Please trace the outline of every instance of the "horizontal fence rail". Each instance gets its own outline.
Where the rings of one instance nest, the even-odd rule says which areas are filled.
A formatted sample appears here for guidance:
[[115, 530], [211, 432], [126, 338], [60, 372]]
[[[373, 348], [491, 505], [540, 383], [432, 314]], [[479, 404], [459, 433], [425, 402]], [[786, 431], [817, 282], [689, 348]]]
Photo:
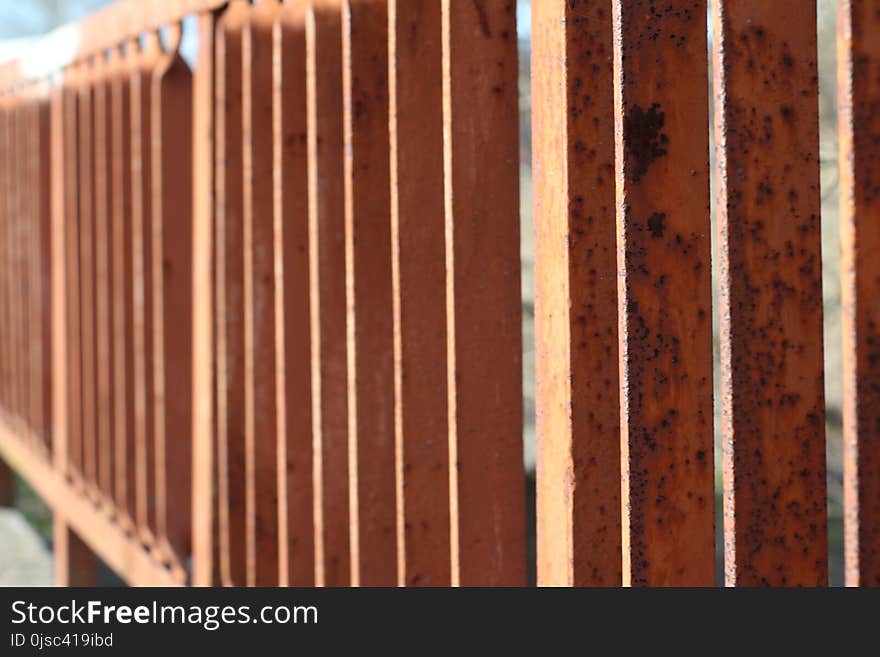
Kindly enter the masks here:
[[[94, 584], [97, 554], [129, 584], [255, 586], [513, 586], [527, 583], [526, 479], [524, 469], [517, 3], [512, 0], [123, 0], [52, 33], [18, 60], [0, 65], [0, 457], [0, 503], [10, 503], [12, 471], [23, 477], [53, 510], [57, 581], [69, 585]], [[531, 7], [532, 155], [536, 269], [537, 583], [555, 586], [704, 586], [716, 583], [715, 444], [721, 445], [725, 585], [828, 585], [828, 556], [816, 10], [800, 0], [533, 0]], [[847, 585], [880, 584], [880, 475], [875, 240], [879, 0], [839, 0], [838, 63], [844, 360], [845, 559]], [[720, 328], [720, 397], [713, 399], [713, 319]], [[718, 245], [718, 296], [713, 309], [712, 240]], [[714, 175], [716, 229], [709, 185]]]

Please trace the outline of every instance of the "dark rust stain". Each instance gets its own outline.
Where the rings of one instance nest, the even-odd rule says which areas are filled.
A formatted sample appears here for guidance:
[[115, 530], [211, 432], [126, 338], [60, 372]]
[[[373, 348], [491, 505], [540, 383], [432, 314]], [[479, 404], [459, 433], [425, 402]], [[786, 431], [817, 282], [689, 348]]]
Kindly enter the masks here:
[[624, 142], [628, 158], [627, 176], [634, 182], [638, 182], [653, 162], [667, 154], [668, 136], [663, 131], [665, 123], [665, 113], [660, 110], [660, 104], [654, 103], [646, 111], [639, 104], [633, 104], [625, 117]]

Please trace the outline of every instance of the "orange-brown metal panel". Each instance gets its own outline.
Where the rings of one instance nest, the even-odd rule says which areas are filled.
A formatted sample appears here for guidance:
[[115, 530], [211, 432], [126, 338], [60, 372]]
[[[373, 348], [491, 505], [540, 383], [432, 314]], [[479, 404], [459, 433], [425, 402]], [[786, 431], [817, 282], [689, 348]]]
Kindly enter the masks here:
[[135, 52], [131, 80], [132, 219], [133, 313], [133, 332], [135, 391], [135, 448], [138, 528], [144, 541], [150, 541], [156, 535], [154, 362], [153, 271], [153, 247], [152, 238], [153, 212], [152, 113], [152, 74], [162, 55], [157, 33], [148, 33], [144, 38], [139, 54]]
[[712, 585], [715, 579], [714, 550], [712, 364], [708, 159], [708, 110], [706, 0], [675, 0], [661, 5], [645, 0], [614, 0], [614, 25], [616, 172], [621, 411], [623, 585]]
[[242, 36], [243, 90], [242, 94], [244, 203], [243, 225], [244, 243], [245, 429], [247, 484], [247, 535], [248, 585], [277, 585], [279, 570], [277, 465], [278, 441], [276, 381], [274, 234], [273, 191], [273, 128], [272, 113], [273, 45], [272, 32], [279, 5], [275, 0], [261, 0], [252, 8]]
[[192, 73], [178, 51], [182, 30], [179, 24], [168, 26], [166, 49], [152, 73], [150, 98], [152, 187], [151, 264], [153, 303], [153, 351], [154, 427], [156, 508], [160, 547], [166, 556], [177, 561], [177, 568], [188, 556], [190, 551], [192, 424], [192, 132]]
[[95, 374], [96, 392], [96, 448], [98, 484], [101, 494], [109, 500], [113, 498], [113, 468], [114, 456], [112, 426], [114, 400], [111, 377], [114, 368], [112, 344], [112, 319], [110, 265], [111, 255], [110, 214], [113, 203], [112, 199], [110, 147], [111, 131], [109, 105], [111, 98], [107, 79], [108, 65], [105, 56], [98, 56], [95, 63], [95, 77], [93, 104], [94, 190], [94, 229], [95, 241], [93, 247], [95, 270], [95, 354], [96, 370]]
[[428, 586], [449, 586], [451, 579], [450, 548], [448, 424], [446, 378], [446, 329], [445, 304], [437, 302], [445, 295], [445, 230], [444, 225], [441, 4], [434, 0], [392, 0], [389, 4], [389, 68], [391, 163], [391, 239], [393, 282], [395, 382], [395, 434], [397, 501], [397, 580], [399, 585]]
[[136, 53], [133, 41], [114, 49], [110, 53], [108, 76], [110, 91], [110, 167], [112, 194], [110, 230], [112, 285], [112, 341], [113, 357], [112, 386], [114, 397], [113, 410], [115, 502], [122, 524], [128, 529], [132, 528], [137, 514], [135, 501], [136, 497], [134, 395], [133, 277], [132, 264], [132, 178], [130, 69]]
[[234, 1], [218, 21], [216, 32], [216, 221], [215, 229], [216, 283], [218, 492], [220, 576], [222, 585], [242, 585], [246, 584], [244, 394], [243, 226], [242, 125], [242, 54], [241, 47], [242, 31], [249, 9], [245, 1]]
[[279, 499], [280, 585], [311, 586], [315, 581], [312, 413], [311, 348], [309, 246], [308, 220], [309, 214], [306, 67], [306, 3], [288, 2], [280, 9], [275, 33], [274, 122], [274, 201], [275, 241], [277, 380], [279, 399], [279, 428], [278, 477]]
[[345, 152], [345, 217], [349, 417], [349, 470], [351, 533], [351, 576], [353, 585], [386, 586], [397, 584], [393, 355], [388, 112], [388, 32], [387, 1], [347, 0], [343, 7], [343, 68]]
[[193, 74], [193, 344], [193, 450], [192, 495], [193, 499], [192, 548], [192, 585], [203, 586], [219, 583], [218, 541], [219, 519], [217, 511], [217, 458], [215, 402], [216, 381], [215, 340], [212, 314], [216, 305], [213, 273], [214, 225], [214, 174], [215, 140], [214, 135], [215, 15], [209, 11], [197, 16], [198, 48]]
[[516, 3], [511, 0], [489, 0], [478, 4], [443, 0], [443, 43], [444, 155], [449, 419], [452, 568], [453, 585], [523, 585], [525, 578], [525, 534], [522, 411], [519, 179]]
[[722, 395], [724, 478], [725, 571], [727, 585], [826, 585], [827, 578], [826, 485], [824, 425], [824, 404], [816, 18], [815, 4], [789, 0], [772, 2], [717, 0], [713, 11], [716, 137], [718, 170]]
[[532, 6], [532, 64], [534, 201], [536, 265], [536, 347], [538, 583], [549, 586], [619, 586], [621, 582], [620, 469], [614, 158], [613, 83], [611, 6], [606, 0], [549, 0]]
[[347, 362], [346, 317], [343, 111], [341, 0], [313, 0], [307, 19], [307, 63], [309, 222], [311, 365], [313, 412], [313, 468], [316, 575], [316, 585], [342, 586], [350, 583], [350, 557], [347, 398]]
[[880, 307], [876, 304], [880, 291], [880, 229], [880, 198], [876, 163], [880, 157], [880, 114], [877, 110], [880, 97], [880, 3], [875, 0], [841, 0], [838, 21], [838, 62], [840, 173], [840, 213], [842, 256], [844, 399], [844, 502], [846, 585], [880, 586]]

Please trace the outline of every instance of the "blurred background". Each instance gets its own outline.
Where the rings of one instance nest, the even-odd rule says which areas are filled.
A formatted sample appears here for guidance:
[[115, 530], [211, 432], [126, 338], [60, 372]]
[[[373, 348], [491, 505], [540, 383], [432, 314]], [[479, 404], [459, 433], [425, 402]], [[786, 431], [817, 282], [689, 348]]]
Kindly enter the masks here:
[[[826, 392], [827, 418], [830, 583], [841, 586], [843, 572], [841, 423], [842, 419], [840, 293], [837, 183], [836, 0], [818, 0], [819, 27], [818, 42], [820, 85], [820, 154], [821, 162]], [[525, 424], [523, 437], [527, 484], [530, 577], [534, 580], [534, 472], [535, 467], [534, 320], [534, 250], [532, 214], [531, 142], [530, 137], [531, 103], [529, 71], [530, 45], [530, 0], [518, 0], [520, 59], [520, 90], [523, 349]], [[0, 585], [48, 585], [52, 584], [51, 518], [47, 508], [19, 480], [15, 509], [0, 509]], [[107, 4], [112, 0], [0, 0], [0, 61], [10, 59], [27, 49], [33, 39], [63, 24], [77, 19]], [[720, 499], [718, 495], [716, 519], [719, 583], [723, 572]], [[194, 50], [186, 24], [181, 52], [187, 59]], [[715, 337], [716, 400], [718, 396], [718, 336], [716, 316]], [[720, 489], [720, 451], [716, 447], [716, 489]], [[106, 572], [101, 583], [112, 583], [116, 581]], [[716, 436], [720, 427], [720, 413], [716, 406]], [[717, 263], [716, 242], [713, 238], [713, 262]]]

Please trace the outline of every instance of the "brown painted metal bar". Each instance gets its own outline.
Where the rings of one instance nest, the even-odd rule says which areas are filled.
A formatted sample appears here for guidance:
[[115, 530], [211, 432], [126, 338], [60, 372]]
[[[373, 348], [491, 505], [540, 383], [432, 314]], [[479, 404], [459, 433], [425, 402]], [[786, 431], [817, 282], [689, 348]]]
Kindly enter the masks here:
[[821, 258], [816, 20], [815, 5], [789, 0], [771, 3], [717, 1], [713, 12], [716, 132], [720, 237], [722, 410], [724, 462], [725, 571], [727, 585], [827, 585], [827, 554]]
[[111, 256], [110, 214], [113, 204], [112, 196], [110, 148], [111, 130], [109, 104], [111, 100], [108, 80], [108, 65], [105, 56], [98, 56], [95, 65], [95, 80], [93, 96], [94, 197], [94, 227], [95, 241], [93, 245], [95, 268], [95, 327], [96, 441], [98, 486], [102, 495], [109, 501], [113, 496], [114, 437], [112, 432], [113, 406], [114, 400], [111, 377], [114, 369], [112, 343], [112, 319], [110, 266]]
[[517, 36], [514, 4], [504, 0], [467, 4], [443, 0], [443, 79], [448, 404], [449, 417], [452, 585], [522, 585], [525, 578], [525, 527], [522, 440], [521, 302], [520, 298], [518, 100]]
[[246, 582], [244, 388], [243, 226], [242, 123], [241, 103], [234, 100], [242, 97], [242, 29], [250, 9], [244, 1], [233, 1], [218, 21], [216, 32], [216, 208], [215, 241], [217, 374], [218, 506], [220, 573], [222, 584], [243, 586]]
[[309, 224], [306, 49], [306, 3], [288, 2], [279, 9], [275, 31], [275, 67], [273, 91], [274, 151], [275, 292], [278, 411], [279, 569], [279, 586], [313, 586], [315, 581], [312, 414], [311, 347], [309, 245]]
[[28, 264], [30, 301], [28, 322], [30, 327], [29, 394], [29, 422], [37, 450], [46, 454], [43, 423], [44, 385], [43, 361], [45, 328], [46, 324], [43, 320], [43, 310], [48, 305], [43, 296], [43, 285], [41, 244], [43, 232], [42, 209], [42, 196], [48, 189], [48, 175], [41, 176], [42, 165], [40, 112], [43, 102], [36, 94], [40, 91], [36, 87], [31, 90], [33, 95], [29, 109], [26, 131], [29, 152], [27, 190], [30, 204], [28, 221], [29, 235], [29, 260]]
[[658, 6], [645, 0], [613, 1], [614, 25], [616, 172], [621, 411], [623, 585], [712, 585], [715, 579], [714, 536], [712, 370], [708, 157], [708, 116], [706, 4], [703, 0], [677, 0]]
[[153, 338], [155, 486], [155, 498], [159, 546], [167, 558], [181, 563], [189, 555], [191, 530], [190, 488], [192, 468], [192, 284], [192, 76], [189, 67], [178, 52], [182, 31], [180, 24], [169, 25], [166, 34], [166, 51], [153, 69], [150, 96], [152, 191], [151, 255]]
[[592, 0], [551, 0], [532, 7], [532, 94], [542, 101], [533, 105], [533, 152], [536, 270], [537, 494], [538, 584], [549, 586], [619, 586], [621, 582], [620, 459], [614, 161], [613, 81], [611, 8], [609, 2]]
[[389, 83], [391, 182], [391, 243], [393, 275], [396, 487], [397, 501], [397, 584], [404, 586], [449, 586], [451, 579], [450, 546], [448, 421], [446, 379], [446, 328], [445, 305], [437, 302], [445, 296], [446, 275], [443, 170], [442, 25], [441, 4], [433, 0], [392, 0], [389, 4]]
[[387, 1], [347, 0], [343, 7], [343, 69], [345, 152], [345, 226], [348, 362], [348, 398], [351, 578], [353, 586], [390, 586], [397, 583], [396, 499], [395, 470], [393, 352], [388, 117], [388, 30]]
[[840, 175], [840, 209], [843, 318], [845, 583], [849, 586], [880, 586], [880, 311], [876, 303], [880, 289], [880, 262], [877, 257], [880, 247], [880, 197], [874, 164], [880, 156], [880, 115], [875, 111], [880, 95], [880, 44], [876, 36], [880, 27], [880, 4], [874, 0], [842, 0], [839, 4], [838, 29], [838, 64]]
[[131, 41], [124, 45], [113, 49], [109, 53], [108, 74], [110, 94], [110, 169], [112, 193], [110, 228], [112, 293], [112, 341], [113, 367], [112, 371], [114, 454], [114, 498], [120, 523], [128, 530], [134, 529], [137, 512], [136, 499], [134, 386], [133, 283], [132, 187], [131, 112], [130, 73], [135, 47]]
[[132, 219], [132, 250], [134, 311], [133, 315], [135, 396], [135, 445], [138, 530], [143, 540], [149, 544], [156, 535], [155, 446], [154, 353], [153, 280], [153, 229], [154, 211], [152, 133], [152, 74], [162, 55], [157, 33], [153, 32], [146, 35], [133, 65], [131, 81]]
[[86, 491], [91, 495], [96, 495], [97, 473], [96, 377], [95, 294], [95, 238], [94, 203], [95, 192], [94, 181], [93, 139], [94, 61], [85, 61], [79, 71], [79, 147], [78, 151], [79, 173], [79, 184], [75, 192], [79, 200], [79, 252], [81, 371], [83, 474]]
[[64, 183], [63, 182], [65, 249], [65, 313], [67, 321], [65, 347], [67, 369], [66, 430], [66, 446], [68, 474], [79, 480], [82, 475], [82, 406], [80, 330], [79, 253], [79, 212], [77, 191], [79, 187], [78, 147], [79, 141], [79, 107], [77, 87], [79, 78], [78, 67], [64, 72], [64, 86], [62, 90]]
[[203, 586], [219, 583], [218, 541], [219, 519], [216, 507], [217, 476], [216, 470], [218, 446], [215, 440], [216, 347], [212, 314], [215, 308], [213, 268], [214, 231], [214, 173], [215, 141], [214, 137], [215, 17], [212, 12], [204, 12], [197, 17], [198, 47], [193, 74], [193, 352], [193, 460], [192, 585]]
[[47, 426], [52, 452], [52, 467], [61, 479], [65, 481], [69, 471], [69, 408], [68, 350], [67, 331], [68, 327], [67, 300], [68, 289], [66, 283], [69, 267], [67, 260], [69, 252], [67, 241], [67, 198], [65, 186], [65, 175], [67, 170], [69, 138], [66, 133], [65, 110], [66, 81], [60, 74], [49, 94], [49, 144], [50, 162], [48, 168], [50, 175], [50, 231], [46, 234], [50, 241], [50, 258], [47, 264], [50, 273], [51, 297], [46, 300], [50, 302], [51, 323], [49, 328], [51, 344], [50, 394], [51, 404], [51, 424]]
[[277, 584], [279, 572], [277, 463], [278, 453], [278, 417], [276, 383], [274, 223], [273, 200], [273, 45], [272, 32], [279, 5], [275, 0], [260, 0], [252, 9], [242, 35], [243, 90], [242, 94], [244, 203], [243, 224], [244, 261], [245, 413], [247, 540], [248, 585], [265, 585]]
[[313, 467], [316, 584], [320, 586], [348, 586], [350, 579], [348, 416], [345, 253], [344, 160], [342, 64], [341, 0], [313, 0], [307, 18], [307, 67], [310, 291], [312, 410], [313, 428]]
[[34, 363], [34, 368], [39, 372], [38, 379], [39, 383], [34, 392], [34, 416], [41, 440], [46, 449], [51, 450], [53, 356], [52, 351], [52, 328], [54, 320], [52, 301], [53, 289], [52, 273], [54, 265], [52, 247], [52, 215], [53, 139], [60, 141], [62, 136], [60, 132], [53, 132], [50, 123], [50, 105], [48, 99], [39, 99], [35, 108], [34, 125], [34, 147], [37, 160], [35, 170], [37, 185], [35, 192], [36, 213], [34, 226], [35, 234], [35, 261], [34, 266], [35, 278], [39, 281], [38, 302], [33, 318], [39, 342], [39, 356]]

